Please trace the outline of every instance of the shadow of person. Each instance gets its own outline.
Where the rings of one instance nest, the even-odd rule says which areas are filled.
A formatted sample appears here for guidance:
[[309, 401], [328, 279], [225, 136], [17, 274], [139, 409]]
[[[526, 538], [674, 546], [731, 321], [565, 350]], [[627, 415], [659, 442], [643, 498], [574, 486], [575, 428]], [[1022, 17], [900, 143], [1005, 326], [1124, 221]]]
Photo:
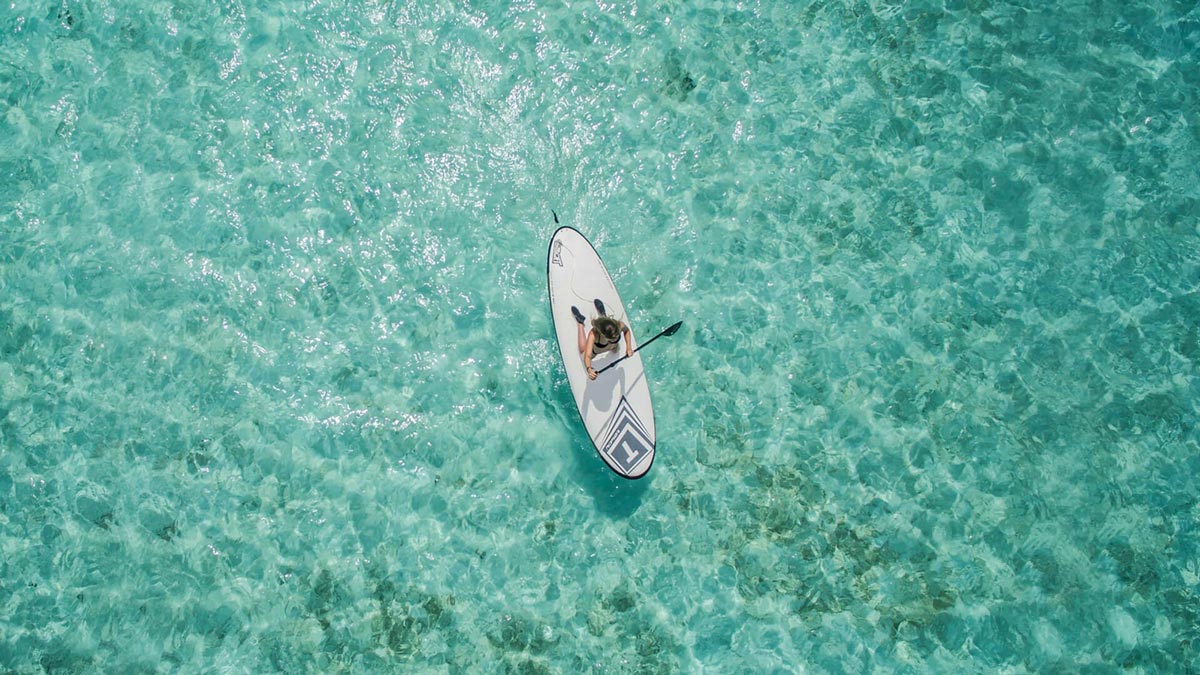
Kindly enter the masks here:
[[[619, 368], [597, 376], [597, 379], [589, 382], [585, 388], [582, 404], [583, 415], [594, 409], [607, 416], [615, 409], [618, 392], [626, 392], [626, 374], [624, 368]], [[615, 358], [601, 358], [607, 354], [593, 358], [593, 366], [598, 372]]]

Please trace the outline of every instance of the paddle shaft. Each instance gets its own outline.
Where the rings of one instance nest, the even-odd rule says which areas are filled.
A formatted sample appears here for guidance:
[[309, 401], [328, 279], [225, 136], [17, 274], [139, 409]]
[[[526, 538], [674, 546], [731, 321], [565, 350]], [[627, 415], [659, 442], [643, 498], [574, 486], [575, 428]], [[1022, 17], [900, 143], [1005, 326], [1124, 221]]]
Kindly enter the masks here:
[[[682, 325], [682, 321], [674, 324], [648, 340], [633, 351], [633, 355], [661, 337], [673, 335]], [[614, 367], [626, 359], [632, 357], [632, 353], [628, 356], [622, 357], [597, 372], [598, 375]]]

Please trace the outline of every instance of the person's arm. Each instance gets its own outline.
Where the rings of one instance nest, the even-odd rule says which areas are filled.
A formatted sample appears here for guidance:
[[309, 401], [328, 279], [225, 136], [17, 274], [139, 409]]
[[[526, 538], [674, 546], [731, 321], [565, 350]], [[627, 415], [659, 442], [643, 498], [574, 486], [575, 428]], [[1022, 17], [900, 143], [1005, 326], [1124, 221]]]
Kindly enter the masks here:
[[622, 331], [625, 339], [626, 349], [626, 357], [631, 357], [634, 351], [632, 343], [632, 335], [628, 325], [622, 325]]
[[589, 331], [584, 352], [584, 362], [587, 374], [592, 381], [596, 378], [597, 374], [592, 367], [592, 355], [594, 348], [595, 338], [595, 334], [593, 331]]

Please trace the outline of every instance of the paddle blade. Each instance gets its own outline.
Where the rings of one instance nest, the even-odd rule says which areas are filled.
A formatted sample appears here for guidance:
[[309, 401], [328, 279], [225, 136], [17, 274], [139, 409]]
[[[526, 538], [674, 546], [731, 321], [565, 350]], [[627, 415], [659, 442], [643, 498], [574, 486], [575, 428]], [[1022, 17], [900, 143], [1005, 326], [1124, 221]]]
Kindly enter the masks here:
[[683, 321], [679, 321], [671, 326], [664, 330], [663, 335], [668, 336], [668, 337], [674, 335], [679, 329], [682, 325]]

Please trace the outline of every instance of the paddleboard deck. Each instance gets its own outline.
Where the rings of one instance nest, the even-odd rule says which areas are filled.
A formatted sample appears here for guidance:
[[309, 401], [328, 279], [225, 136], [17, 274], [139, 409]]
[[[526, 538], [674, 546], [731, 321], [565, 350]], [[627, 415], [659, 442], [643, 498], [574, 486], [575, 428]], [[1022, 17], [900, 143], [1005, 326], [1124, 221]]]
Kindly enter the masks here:
[[[570, 307], [577, 307], [586, 318], [584, 334], [591, 330], [592, 319], [599, 315], [593, 300], [601, 299], [608, 316], [621, 320], [630, 328], [631, 339], [634, 334], [621, 299], [604, 264], [592, 244], [574, 228], [562, 226], [553, 234], [548, 248], [547, 273], [550, 305], [556, 337], [569, 383], [582, 421], [595, 449], [608, 467], [623, 478], [634, 479], [645, 476], [653, 463], [656, 439], [652, 403], [640, 353], [636, 353], [593, 380], [589, 380], [579, 346], [579, 329]], [[617, 352], [605, 352], [593, 357], [592, 366], [598, 372], [625, 354], [624, 337]]]

